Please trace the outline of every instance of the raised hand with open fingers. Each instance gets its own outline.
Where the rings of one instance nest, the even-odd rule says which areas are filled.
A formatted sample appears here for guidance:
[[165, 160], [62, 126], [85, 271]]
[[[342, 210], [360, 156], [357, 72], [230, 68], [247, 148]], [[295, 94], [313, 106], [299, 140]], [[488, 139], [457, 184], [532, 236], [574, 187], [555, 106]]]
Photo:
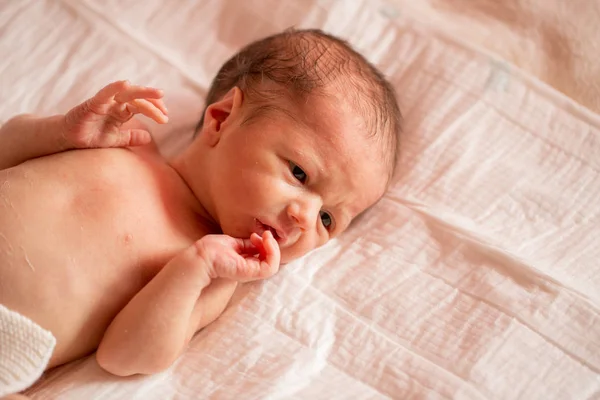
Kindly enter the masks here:
[[162, 99], [163, 95], [162, 90], [149, 87], [132, 85], [127, 81], [116, 81], [104, 87], [96, 95], [69, 111], [65, 116], [63, 137], [69, 146], [76, 148], [89, 148], [122, 147], [143, 145], [149, 143], [152, 139], [149, 132], [143, 129], [121, 129], [124, 123], [128, 121], [136, 114], [142, 114], [161, 124], [168, 122], [167, 109]]

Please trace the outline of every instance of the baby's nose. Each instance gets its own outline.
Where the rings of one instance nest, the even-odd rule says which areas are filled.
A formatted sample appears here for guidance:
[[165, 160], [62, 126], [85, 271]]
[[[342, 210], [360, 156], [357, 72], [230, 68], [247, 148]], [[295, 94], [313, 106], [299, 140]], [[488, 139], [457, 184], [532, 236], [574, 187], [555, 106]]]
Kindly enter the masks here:
[[287, 213], [292, 222], [302, 230], [307, 230], [313, 227], [316, 222], [320, 207], [317, 200], [312, 199], [308, 199], [303, 201], [295, 201], [290, 203], [287, 208]]

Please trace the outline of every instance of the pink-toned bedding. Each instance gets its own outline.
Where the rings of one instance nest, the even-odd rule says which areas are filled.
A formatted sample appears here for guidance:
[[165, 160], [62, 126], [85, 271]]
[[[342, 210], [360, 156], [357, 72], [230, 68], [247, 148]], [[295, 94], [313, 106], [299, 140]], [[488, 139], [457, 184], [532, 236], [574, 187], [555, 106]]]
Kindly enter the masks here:
[[[389, 76], [400, 97], [406, 123], [397, 178], [383, 200], [345, 235], [289, 266], [270, 281], [242, 286], [222, 318], [196, 336], [185, 355], [165, 373], [149, 377], [117, 378], [103, 372], [92, 357], [52, 371], [27, 393], [35, 399], [381, 399], [591, 399], [600, 397], [600, 145], [600, 118], [590, 110], [599, 105], [581, 84], [580, 75], [550, 77], [553, 65], [539, 66], [509, 52], [510, 41], [482, 35], [510, 24], [476, 14], [483, 1], [429, 1], [407, 5], [401, 0], [383, 2], [339, 0], [278, 1], [274, 0], [135, 1], [101, 0], [0, 0], [0, 122], [19, 112], [62, 113], [110, 81], [123, 78], [165, 89], [172, 122], [156, 132], [156, 138], [167, 156], [184, 147], [198, 118], [209, 82], [223, 61], [247, 41], [290, 27], [319, 27], [348, 39]], [[529, 39], [512, 31], [515, 49]], [[531, 40], [531, 52], [543, 51], [541, 43]], [[539, 13], [521, 15], [535, 25]], [[598, 68], [596, 59], [582, 69]]]

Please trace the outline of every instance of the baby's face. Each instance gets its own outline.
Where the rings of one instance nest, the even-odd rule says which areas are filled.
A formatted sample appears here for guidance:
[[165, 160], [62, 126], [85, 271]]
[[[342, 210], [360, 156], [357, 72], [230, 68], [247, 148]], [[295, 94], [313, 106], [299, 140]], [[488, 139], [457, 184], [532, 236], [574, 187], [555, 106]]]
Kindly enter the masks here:
[[[249, 114], [248, 107], [235, 108], [222, 125], [218, 141], [212, 148], [210, 193], [213, 199], [212, 215], [219, 224], [224, 233], [236, 237], [248, 237], [254, 232], [261, 234], [267, 229], [272, 231], [280, 246], [283, 263], [288, 262], [322, 245], [345, 230], [354, 217], [376, 202], [384, 193], [388, 174], [381, 160], [379, 147], [364, 133], [362, 119], [341, 98], [327, 98], [311, 96], [301, 107], [284, 100], [257, 113]], [[252, 119], [244, 122], [250, 114]]]

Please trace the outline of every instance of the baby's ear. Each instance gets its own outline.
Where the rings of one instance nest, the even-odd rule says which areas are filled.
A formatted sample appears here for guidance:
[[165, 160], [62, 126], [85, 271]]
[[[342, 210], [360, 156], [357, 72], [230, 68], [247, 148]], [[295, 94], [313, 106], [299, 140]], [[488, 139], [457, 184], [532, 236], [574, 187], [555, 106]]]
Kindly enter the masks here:
[[219, 141], [224, 128], [227, 126], [228, 122], [232, 121], [233, 117], [237, 116], [240, 111], [243, 100], [243, 92], [237, 86], [232, 88], [229, 92], [219, 100], [209, 105], [206, 109], [204, 117], [204, 123], [201, 136], [205, 139], [210, 146], [215, 146]]

